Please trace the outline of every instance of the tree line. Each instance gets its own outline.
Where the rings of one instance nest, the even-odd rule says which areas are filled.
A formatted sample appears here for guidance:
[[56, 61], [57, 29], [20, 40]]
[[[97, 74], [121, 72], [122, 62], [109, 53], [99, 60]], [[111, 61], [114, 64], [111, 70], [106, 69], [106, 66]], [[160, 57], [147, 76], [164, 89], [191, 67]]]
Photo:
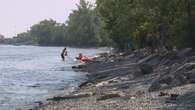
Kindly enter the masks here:
[[158, 48], [171, 49], [174, 47], [182, 48], [180, 47], [190, 47], [195, 48], [195, 6], [195, 0], [96, 0], [96, 3], [92, 5], [84, 0], [80, 0], [80, 2], [77, 6], [77, 9], [72, 11], [73, 12], [69, 15], [69, 19], [64, 23], [58, 23], [52, 19], [48, 20], [44, 20], [39, 23], [32, 26], [30, 30], [24, 33], [19, 34], [15, 37], [16, 41], [23, 39], [22, 41], [26, 41], [35, 43], [46, 46], [48, 45], [67, 46], [87, 47], [96, 46], [104, 46], [111, 45], [123, 50], [130, 48], [138, 49], [147, 47], [152, 48]]
[[136, 48], [145, 48], [143, 47], [158, 48], [163, 47], [167, 49], [170, 49], [175, 46], [179, 48], [182, 47], [191, 47], [195, 48], [195, 44], [192, 42], [195, 42], [195, 0], [97, 0], [97, 8], [99, 15], [101, 19], [104, 23], [103, 27], [109, 35], [108, 35], [113, 41], [117, 43], [118, 47], [123, 49], [129, 46], [127, 44], [132, 44]]
[[100, 22], [100, 20], [95, 11], [94, 7], [95, 6], [84, 0], [80, 0], [80, 4], [77, 4], [77, 9], [73, 10], [70, 14], [67, 21], [63, 23], [57, 23], [55, 20], [51, 19], [46, 19], [30, 27], [29, 31], [18, 34], [10, 39], [10, 38], [5, 40], [5, 43], [16, 44], [20, 45], [21, 44], [39, 45], [44, 46], [62, 46], [83, 47], [93, 47], [111, 45], [111, 42], [112, 43], [110, 39], [99, 32]]

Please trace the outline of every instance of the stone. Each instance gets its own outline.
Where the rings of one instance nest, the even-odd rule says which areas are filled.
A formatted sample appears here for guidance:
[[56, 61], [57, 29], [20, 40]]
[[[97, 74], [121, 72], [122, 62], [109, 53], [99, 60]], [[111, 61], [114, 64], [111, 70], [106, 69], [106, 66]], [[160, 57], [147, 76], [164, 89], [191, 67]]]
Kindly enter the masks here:
[[182, 58], [188, 57], [192, 52], [192, 48], [185, 48], [177, 52], [177, 57]]
[[152, 92], [160, 89], [161, 87], [160, 83], [158, 81], [154, 81], [149, 88], [149, 92]]
[[168, 96], [169, 94], [164, 92], [160, 92], [158, 96], [162, 96], [160, 97], [164, 96]]
[[98, 98], [97, 97], [97, 101], [105, 100], [113, 98], [120, 97], [120, 94], [116, 93], [107, 93], [109, 94], [105, 94], [103, 95]]
[[103, 81], [95, 85], [97, 87], [101, 87], [110, 83], [107, 81]]
[[139, 66], [142, 74], [149, 74], [153, 72], [153, 70], [152, 66], [151, 66], [148, 64], [140, 64]]
[[41, 101], [36, 101], [35, 103], [39, 105], [39, 106], [43, 105], [43, 102]]
[[85, 65], [79, 65], [75, 66], [72, 66], [72, 69], [82, 69], [88, 67]]
[[179, 95], [176, 99], [178, 103], [192, 104], [194, 104], [195, 102], [195, 92], [188, 92], [182, 95]]
[[180, 94], [170, 94], [170, 99], [172, 100], [176, 100], [179, 95]]
[[189, 83], [195, 83], [195, 69], [193, 69], [192, 71], [185, 73], [188, 75], [186, 76]]
[[158, 81], [161, 83], [165, 84], [169, 84], [173, 81], [174, 77], [172, 75], [168, 75], [168, 76], [163, 77]]

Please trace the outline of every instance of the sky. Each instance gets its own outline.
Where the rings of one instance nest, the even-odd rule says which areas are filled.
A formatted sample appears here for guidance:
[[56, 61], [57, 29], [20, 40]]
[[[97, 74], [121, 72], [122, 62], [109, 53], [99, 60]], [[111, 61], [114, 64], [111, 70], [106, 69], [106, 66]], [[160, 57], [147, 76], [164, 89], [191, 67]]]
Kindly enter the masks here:
[[51, 19], [49, 18], [56, 20], [57, 22], [64, 23], [68, 18], [68, 16], [73, 9], [76, 9], [76, 4], [80, 3], [79, 2], [79, 0], [0, 0], [0, 34], [1, 34], [8, 38], [8, 37], [12, 37], [18, 34], [19, 33], [29, 30], [32, 25], [38, 23], [42, 20], [47, 19]]

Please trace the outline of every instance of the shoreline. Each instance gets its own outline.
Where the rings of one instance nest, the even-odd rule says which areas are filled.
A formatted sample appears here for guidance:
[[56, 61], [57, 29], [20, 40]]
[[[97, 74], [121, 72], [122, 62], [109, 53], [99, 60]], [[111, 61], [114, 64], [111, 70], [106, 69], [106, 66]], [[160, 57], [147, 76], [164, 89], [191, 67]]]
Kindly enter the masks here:
[[[78, 89], [68, 95], [61, 96], [57, 96], [49, 99], [47, 104], [41, 104], [32, 110], [84, 110], [126, 110], [133, 109], [131, 110], [142, 109], [146, 110], [167, 109], [179, 109], [183, 110], [187, 108], [195, 109], [193, 106], [195, 101], [195, 84], [192, 82], [195, 81], [195, 75], [192, 74], [195, 67], [194, 59], [195, 62], [195, 57], [192, 53], [190, 49], [184, 49], [179, 51], [173, 52], [169, 52], [161, 54], [150, 54], [146, 51], [136, 52], [116, 53], [112, 54], [103, 54], [94, 61], [96, 62], [90, 62], [83, 65], [75, 66], [73, 67], [75, 71], [88, 72], [87, 76], [88, 80], [80, 85]], [[191, 97], [189, 102], [189, 98], [184, 97]]]

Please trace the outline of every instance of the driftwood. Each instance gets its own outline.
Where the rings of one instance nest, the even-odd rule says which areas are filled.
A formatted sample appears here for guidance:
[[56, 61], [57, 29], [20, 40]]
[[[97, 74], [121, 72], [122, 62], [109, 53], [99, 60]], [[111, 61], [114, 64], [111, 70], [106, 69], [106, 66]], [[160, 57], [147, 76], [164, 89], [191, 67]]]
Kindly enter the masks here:
[[65, 96], [59, 96], [47, 99], [49, 101], [58, 101], [70, 99], [75, 99], [80, 98], [89, 97], [95, 94], [92, 93], [90, 92], [88, 93], [82, 93], [76, 94]]
[[110, 94], [105, 94], [101, 96], [98, 98], [97, 97], [97, 101], [105, 100], [113, 98], [120, 97], [120, 95], [116, 93], [108, 93]]

